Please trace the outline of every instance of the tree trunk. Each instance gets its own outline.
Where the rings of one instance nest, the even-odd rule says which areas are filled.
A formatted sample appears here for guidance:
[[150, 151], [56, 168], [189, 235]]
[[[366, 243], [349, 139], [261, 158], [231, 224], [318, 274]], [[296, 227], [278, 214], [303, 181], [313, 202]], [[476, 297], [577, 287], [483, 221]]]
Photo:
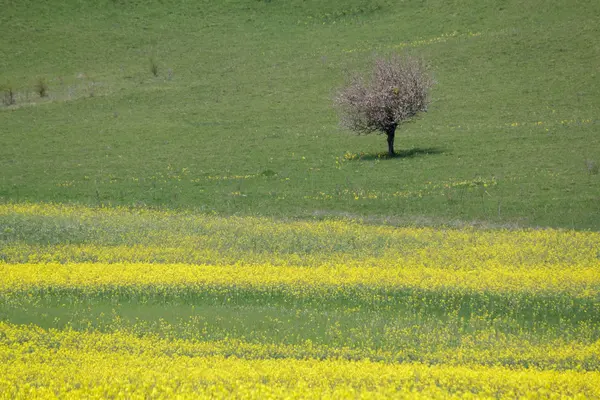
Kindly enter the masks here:
[[393, 125], [388, 128], [386, 132], [388, 145], [388, 153], [390, 157], [394, 157], [396, 154], [394, 150], [394, 141], [395, 135], [396, 125]]

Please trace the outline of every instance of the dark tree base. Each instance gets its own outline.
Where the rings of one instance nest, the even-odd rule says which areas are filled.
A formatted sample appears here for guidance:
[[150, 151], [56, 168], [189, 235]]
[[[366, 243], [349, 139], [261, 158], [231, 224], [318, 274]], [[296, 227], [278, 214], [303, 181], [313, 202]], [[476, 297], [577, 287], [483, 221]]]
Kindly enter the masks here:
[[394, 143], [396, 126], [395, 125], [386, 130], [386, 131], [388, 147], [388, 153], [390, 157], [394, 157], [396, 154], [394, 150]]

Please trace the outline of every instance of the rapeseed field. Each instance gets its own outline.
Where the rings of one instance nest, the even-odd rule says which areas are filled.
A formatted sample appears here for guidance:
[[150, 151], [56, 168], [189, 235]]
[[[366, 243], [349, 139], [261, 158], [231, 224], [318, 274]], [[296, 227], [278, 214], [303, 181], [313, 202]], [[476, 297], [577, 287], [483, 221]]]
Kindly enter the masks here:
[[600, 233], [559, 230], [398, 227], [355, 220], [277, 220], [261, 217], [225, 217], [147, 209], [15, 203], [0, 205], [0, 381], [1, 398], [85, 397], [90, 398], [392, 398], [600, 398]]

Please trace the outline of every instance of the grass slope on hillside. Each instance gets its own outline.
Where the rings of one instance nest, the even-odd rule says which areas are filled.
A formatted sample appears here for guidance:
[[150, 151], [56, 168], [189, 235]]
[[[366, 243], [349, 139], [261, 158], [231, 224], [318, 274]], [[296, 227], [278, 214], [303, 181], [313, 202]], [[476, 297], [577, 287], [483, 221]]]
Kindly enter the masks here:
[[[42, 201], [147, 205], [231, 214], [264, 214], [278, 216], [383, 215], [403, 220], [442, 223], [454, 220], [482, 220], [503, 224], [600, 229], [599, 70], [600, 4], [596, 1], [429, 1], [204, 1], [64, 1], [3, 1], [0, 5], [0, 85], [4, 86], [0, 108], [0, 196], [1, 202]], [[357, 137], [339, 130], [331, 105], [332, 91], [344, 82], [344, 70], [365, 70], [375, 55], [407, 50], [429, 60], [437, 81], [430, 110], [423, 118], [400, 129], [396, 143], [401, 157], [390, 159], [378, 157], [386, 148], [383, 136]], [[47, 96], [41, 98], [35, 90], [41, 83], [47, 86]]]

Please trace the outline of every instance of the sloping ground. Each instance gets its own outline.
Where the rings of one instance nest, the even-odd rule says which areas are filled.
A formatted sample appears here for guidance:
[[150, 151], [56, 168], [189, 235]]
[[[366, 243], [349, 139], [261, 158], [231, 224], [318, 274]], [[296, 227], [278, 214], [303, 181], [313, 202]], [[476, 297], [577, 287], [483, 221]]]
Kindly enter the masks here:
[[[0, 104], [0, 201], [52, 201], [92, 204], [147, 205], [227, 214], [299, 217], [342, 215], [379, 216], [441, 224], [456, 221], [486, 221], [497, 225], [544, 226], [597, 230], [600, 225], [598, 113], [600, 106], [598, 2], [520, 1], [349, 1], [230, 1], [224, 2], [138, 1], [66, 2], [19, 1], [4, 5], [0, 17], [0, 84], [4, 100], [12, 89], [15, 105]], [[401, 50], [425, 57], [438, 83], [432, 93], [432, 106], [423, 118], [400, 128], [397, 146], [401, 158], [389, 159], [378, 157], [386, 148], [382, 136], [357, 137], [340, 131], [331, 106], [332, 92], [344, 82], [345, 71], [365, 70], [376, 54], [382, 55]], [[47, 86], [47, 96], [39, 97], [40, 84]]]

